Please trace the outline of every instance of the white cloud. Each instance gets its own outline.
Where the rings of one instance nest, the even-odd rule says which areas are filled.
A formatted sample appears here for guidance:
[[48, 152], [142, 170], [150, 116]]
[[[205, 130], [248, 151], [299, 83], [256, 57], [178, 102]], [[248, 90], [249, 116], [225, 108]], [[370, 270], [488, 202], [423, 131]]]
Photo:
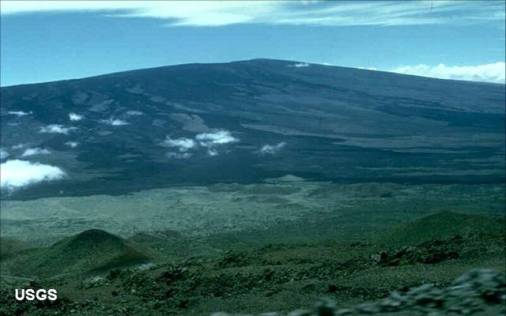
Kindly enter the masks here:
[[74, 127], [64, 127], [63, 125], [57, 124], [51, 124], [43, 127], [41, 127], [40, 132], [42, 133], [46, 133], [67, 134], [71, 131], [77, 129]]
[[359, 69], [370, 70], [374, 71], [378, 71], [379, 69], [376, 67], [356, 67]]
[[108, 119], [99, 121], [101, 122], [108, 125], [115, 126], [121, 126], [128, 125], [129, 123], [125, 121], [120, 119], [110, 118]]
[[218, 145], [222, 145], [230, 143], [237, 142], [238, 140], [237, 138], [233, 137], [229, 131], [223, 130], [219, 130], [219, 131], [207, 133], [203, 133], [197, 134], [195, 138], [199, 143], [201, 146], [206, 147], [212, 147]]
[[127, 111], [126, 114], [132, 116], [136, 116], [143, 115], [143, 112], [134, 110], [129, 110], [131, 111]]
[[37, 147], [33, 148], [28, 148], [23, 152], [21, 156], [23, 157], [27, 157], [37, 155], [45, 155], [50, 154], [50, 151], [46, 149]]
[[13, 190], [18, 188], [45, 181], [51, 181], [61, 179], [65, 176], [65, 172], [59, 168], [54, 166], [20, 160], [8, 160], [0, 165], [0, 188], [9, 190]]
[[259, 153], [262, 154], [268, 154], [272, 155], [276, 154], [286, 146], [286, 144], [285, 142], [281, 142], [275, 145], [264, 145], [260, 148]]
[[187, 138], [183, 138], [173, 139], [167, 136], [165, 140], [163, 141], [162, 145], [168, 147], [176, 148], [181, 152], [186, 152], [193, 148], [197, 146], [197, 144], [193, 139]]
[[69, 113], [69, 120], [72, 121], [79, 121], [83, 119], [84, 117], [81, 115], [74, 113]]
[[444, 79], [452, 79], [463, 80], [480, 81], [500, 83], [505, 83], [505, 69], [506, 65], [505, 62], [495, 62], [497, 63], [469, 66], [448, 66], [444, 64], [433, 66], [422, 64], [410, 66], [403, 66], [392, 69], [392, 72]]
[[9, 157], [9, 153], [5, 150], [4, 149], [0, 149], [0, 160], [3, 160]]
[[76, 148], [79, 144], [78, 142], [70, 141], [66, 142], [65, 141], [65, 145], [71, 148]]
[[12, 115], [18, 116], [19, 117], [26, 116], [32, 114], [32, 112], [16, 111], [8, 111], [7, 114]]
[[220, 155], [216, 147], [232, 143], [239, 141], [239, 139], [233, 137], [229, 131], [223, 130], [219, 130], [219, 131], [207, 133], [201, 133], [196, 135], [195, 138], [198, 142], [200, 146], [207, 148], [207, 154], [210, 156], [215, 156]]
[[214, 149], [210, 148], [207, 152], [209, 156], [213, 156], [211, 157], [219, 155], [218, 151]]
[[36, 12], [89, 11], [100, 11], [115, 17], [139, 17], [165, 19], [170, 26], [217, 26], [246, 23], [296, 25], [338, 25], [342, 26], [359, 25], [378, 25], [385, 26], [452, 23], [456, 24], [476, 23], [482, 21], [496, 21], [504, 23], [504, 1], [357, 1], [337, 1], [333, 2], [321, 1], [298, 2], [293, 1], [133, 1], [2, 1], [2, 15]]
[[26, 147], [26, 144], [16, 144], [18, 145], [13, 145], [11, 148], [14, 150], [22, 149], [22, 148]]
[[204, 148], [209, 156], [215, 156], [220, 155], [216, 147], [239, 141], [237, 138], [233, 137], [229, 131], [223, 130], [219, 130], [215, 132], [197, 134], [193, 139], [184, 137], [175, 139], [168, 137], [160, 144], [165, 147], [175, 148], [179, 151], [166, 153], [169, 158], [185, 159], [192, 156], [191, 151], [195, 151], [199, 148]]
[[311, 66], [307, 63], [295, 63], [297, 64], [289, 65], [289, 67], [302, 68], [308, 67]]

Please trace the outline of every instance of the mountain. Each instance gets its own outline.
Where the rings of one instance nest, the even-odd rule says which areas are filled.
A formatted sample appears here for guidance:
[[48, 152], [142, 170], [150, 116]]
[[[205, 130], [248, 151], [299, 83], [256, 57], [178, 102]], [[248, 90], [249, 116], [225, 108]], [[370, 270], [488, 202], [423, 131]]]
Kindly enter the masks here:
[[98, 273], [107, 271], [116, 268], [133, 266], [149, 262], [149, 257], [138, 250], [131, 244], [120, 237], [111, 234], [105, 231], [96, 229], [91, 229], [70, 237], [62, 239], [49, 247], [34, 249], [24, 255], [13, 261], [7, 269], [14, 271], [16, 274], [44, 276], [50, 276], [67, 273]]
[[[2, 167], [9, 176], [2, 179], [2, 186], [9, 192], [3, 198], [28, 199], [54, 195], [121, 194], [143, 189], [179, 185], [202, 185], [225, 182], [252, 183], [289, 174], [308, 179], [340, 182], [467, 183], [504, 183], [505, 119], [505, 85], [425, 78], [391, 73], [278, 60], [256, 59], [222, 64], [190, 64], [124, 72], [88, 78], [1, 88]], [[13, 173], [20, 169], [30, 170], [26, 178], [20, 179]]]

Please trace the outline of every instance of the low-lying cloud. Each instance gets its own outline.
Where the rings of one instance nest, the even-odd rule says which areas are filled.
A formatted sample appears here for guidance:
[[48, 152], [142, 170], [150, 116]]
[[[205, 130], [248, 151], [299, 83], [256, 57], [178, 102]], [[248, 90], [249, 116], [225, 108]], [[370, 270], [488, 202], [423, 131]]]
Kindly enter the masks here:
[[21, 149], [26, 147], [26, 144], [21, 143], [21, 144], [14, 145], [11, 147], [14, 151], [15, 150]]
[[197, 144], [193, 139], [187, 138], [181, 138], [173, 139], [167, 136], [165, 140], [163, 141], [162, 145], [167, 147], [176, 148], [177, 148], [179, 152], [186, 152], [197, 146]]
[[201, 146], [206, 147], [213, 147], [217, 145], [222, 145], [230, 143], [238, 142], [238, 139], [232, 136], [231, 132], [224, 130], [220, 130], [215, 132], [203, 133], [197, 134], [195, 138]]
[[33, 148], [28, 148], [23, 152], [21, 156], [24, 157], [26, 157], [38, 155], [45, 155], [50, 154], [50, 151], [46, 149], [37, 147]]
[[123, 120], [114, 118], [108, 118], [110, 119], [106, 119], [99, 121], [102, 123], [112, 126], [121, 126], [128, 125], [129, 123]]
[[289, 67], [302, 68], [308, 67], [311, 66], [307, 63], [295, 63], [297, 64], [289, 65]]
[[66, 134], [64, 135], [66, 135], [71, 131], [77, 129], [74, 127], [66, 127], [62, 125], [58, 124], [51, 124], [40, 128], [40, 132], [43, 133]]
[[72, 121], [80, 121], [84, 118], [83, 115], [80, 115], [76, 113], [69, 113], [69, 120]]
[[65, 172], [59, 168], [54, 166], [20, 160], [8, 160], [0, 165], [0, 188], [5, 189], [10, 191], [30, 185], [46, 181], [52, 181], [61, 179], [66, 176]]
[[228, 131], [224, 130], [219, 130], [214, 132], [202, 133], [196, 135], [195, 138], [198, 142], [200, 146], [207, 148], [207, 154], [210, 156], [218, 156], [219, 152], [217, 148], [227, 144], [234, 143], [240, 140], [236, 138]]
[[193, 138], [184, 137], [178, 138], [172, 138], [168, 136], [166, 138], [161, 144], [162, 146], [176, 149], [178, 152], [171, 152], [167, 154], [168, 157], [182, 159], [190, 158], [193, 155], [189, 152], [197, 150], [200, 148], [204, 148], [206, 152], [209, 156], [215, 156], [219, 155], [218, 147], [239, 141], [239, 139], [233, 136], [229, 131], [223, 130], [218, 130], [214, 132], [200, 133]]
[[65, 145], [71, 148], [76, 148], [79, 144], [78, 142], [70, 141], [66, 142], [65, 141]]
[[19, 117], [26, 116], [32, 114], [32, 112], [16, 111], [8, 111], [7, 114], [12, 115], [18, 116]]
[[392, 69], [391, 72], [429, 77], [444, 79], [466, 80], [473, 81], [478, 81], [500, 83], [505, 83], [506, 63], [504, 62], [497, 62], [495, 63], [469, 66], [448, 66], [444, 64], [441, 64], [434, 66], [423, 64], [403, 66]]
[[264, 145], [260, 148], [259, 153], [263, 155], [274, 155], [276, 154], [283, 149], [286, 145], [286, 143], [285, 142], [281, 142], [279, 143], [274, 145], [270, 145], [268, 144]]
[[4, 149], [0, 149], [0, 160], [3, 160], [9, 157], [9, 153], [5, 150]]
[[210, 148], [210, 149], [207, 150], [207, 154], [212, 157], [219, 155], [219, 152], [215, 149]]

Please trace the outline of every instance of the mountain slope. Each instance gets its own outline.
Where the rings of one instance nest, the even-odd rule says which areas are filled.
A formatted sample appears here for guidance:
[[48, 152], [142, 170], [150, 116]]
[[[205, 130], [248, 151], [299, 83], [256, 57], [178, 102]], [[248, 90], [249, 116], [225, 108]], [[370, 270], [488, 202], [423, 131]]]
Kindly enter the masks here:
[[384, 243], [392, 245], [405, 244], [414, 244], [428, 241], [436, 239], [442, 240], [451, 238], [457, 235], [471, 236], [476, 235], [483, 239], [490, 238], [496, 238], [505, 234], [505, 218], [492, 218], [481, 215], [454, 213], [456, 212], [439, 212], [416, 220], [393, 229], [384, 235], [380, 240]]
[[233, 182], [249, 183], [290, 174], [306, 178], [350, 182], [368, 181], [413, 182], [504, 182], [504, 112], [505, 94], [503, 85], [433, 79], [357, 69], [298, 63], [289, 61], [259, 59], [221, 64], [191, 64], [132, 71], [82, 79], [1, 88], [2, 150], [9, 155], [6, 159], [20, 159], [57, 166], [66, 172], [65, 179], [16, 189], [7, 198], [32, 198], [55, 195], [81, 195], [95, 193], [116, 194], [155, 187]]
[[[14, 259], [13, 263], [7, 262], [7, 269], [12, 271], [17, 274], [44, 276], [52, 276], [67, 273], [100, 273], [114, 268], [131, 266], [148, 262], [149, 258], [130, 244], [121, 238], [101, 230], [92, 229], [64, 239], [47, 248], [35, 249], [16, 259]], [[23, 264], [17, 264], [19, 260]]]

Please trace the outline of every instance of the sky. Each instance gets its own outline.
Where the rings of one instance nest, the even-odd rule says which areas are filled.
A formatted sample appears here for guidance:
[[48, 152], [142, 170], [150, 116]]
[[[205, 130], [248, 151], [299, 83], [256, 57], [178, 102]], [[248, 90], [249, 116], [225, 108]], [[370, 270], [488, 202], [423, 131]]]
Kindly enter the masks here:
[[396, 72], [441, 78], [482, 81], [505, 83], [505, 1], [499, 1], [334, 1], [195, 1], [17, 1], [1, 0], [0, 85], [5, 86], [77, 78], [127, 70], [185, 63], [202, 63], [225, 62], [257, 58], [271, 58]]

